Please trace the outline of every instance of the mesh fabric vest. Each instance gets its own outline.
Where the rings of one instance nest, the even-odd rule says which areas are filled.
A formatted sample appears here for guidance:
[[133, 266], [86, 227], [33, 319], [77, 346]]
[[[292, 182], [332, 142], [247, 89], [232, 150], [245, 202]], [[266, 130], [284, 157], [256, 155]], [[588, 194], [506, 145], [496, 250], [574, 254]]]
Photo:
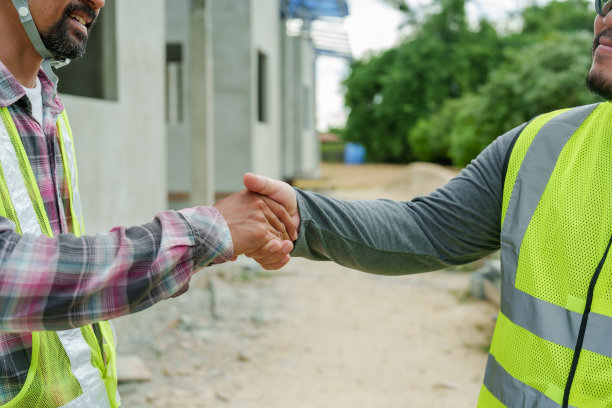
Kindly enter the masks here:
[[612, 407], [612, 259], [608, 255], [612, 234], [612, 218], [609, 211], [612, 206], [612, 103], [603, 103], [543, 115], [533, 120], [518, 137], [511, 153], [503, 193], [501, 248], [503, 277], [501, 306], [493, 338], [484, 381], [479, 400], [478, 407]]
[[[80, 328], [56, 332], [47, 331], [33, 332], [31, 362], [26, 381], [19, 394], [3, 407], [51, 408], [64, 407], [80, 408], [99, 407], [115, 407], [119, 405], [115, 367], [115, 343], [113, 330], [109, 322], [102, 322]], [[28, 159], [14, 124], [7, 108], [1, 108], [0, 116], [0, 215], [15, 222], [18, 233], [53, 236], [48, 218]], [[84, 230], [71, 130], [65, 112], [58, 117], [59, 143], [70, 196], [70, 208], [75, 236], [81, 235]]]

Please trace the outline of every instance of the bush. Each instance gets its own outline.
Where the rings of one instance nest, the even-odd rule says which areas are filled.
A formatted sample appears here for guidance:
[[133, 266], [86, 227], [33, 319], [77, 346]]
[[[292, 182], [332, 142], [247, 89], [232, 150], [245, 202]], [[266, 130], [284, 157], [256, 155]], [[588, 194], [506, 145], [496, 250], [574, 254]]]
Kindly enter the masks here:
[[320, 144], [321, 158], [322, 162], [339, 163], [343, 162], [344, 158], [344, 150], [345, 142], [326, 142]]

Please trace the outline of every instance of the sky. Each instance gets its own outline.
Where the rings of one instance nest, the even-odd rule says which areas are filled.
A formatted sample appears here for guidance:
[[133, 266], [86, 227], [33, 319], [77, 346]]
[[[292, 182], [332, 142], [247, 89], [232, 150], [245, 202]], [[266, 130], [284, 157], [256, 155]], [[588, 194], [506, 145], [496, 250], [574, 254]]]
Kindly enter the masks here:
[[[349, 7], [349, 14], [342, 23], [344, 29], [347, 33], [352, 52], [355, 58], [360, 58], [370, 53], [387, 49], [397, 44], [399, 40], [398, 26], [402, 23], [402, 14], [386, 4], [381, 0], [347, 0]], [[342, 127], [346, 120], [347, 112], [343, 105], [343, 90], [340, 82], [349, 74], [348, 63], [342, 59], [324, 56], [318, 56], [316, 65], [317, 85], [317, 127], [319, 131], [326, 131], [331, 127]], [[491, 20], [503, 20], [509, 11], [517, 10], [533, 0], [480, 0], [468, 2], [467, 14], [476, 16], [484, 14]], [[409, 4], [414, 7], [427, 0], [409, 0]]]
[[[398, 27], [402, 20], [402, 14], [379, 0], [347, 0], [349, 7], [350, 14], [344, 19], [343, 26], [347, 33], [352, 53], [355, 58], [361, 58], [369, 52], [374, 52], [390, 48], [398, 42]], [[317, 86], [317, 127], [319, 131], [325, 131], [330, 127], [342, 127], [346, 120], [347, 113], [343, 105], [343, 90], [340, 82], [347, 76], [349, 71], [348, 62], [342, 59], [326, 56], [318, 56], [316, 64]]]

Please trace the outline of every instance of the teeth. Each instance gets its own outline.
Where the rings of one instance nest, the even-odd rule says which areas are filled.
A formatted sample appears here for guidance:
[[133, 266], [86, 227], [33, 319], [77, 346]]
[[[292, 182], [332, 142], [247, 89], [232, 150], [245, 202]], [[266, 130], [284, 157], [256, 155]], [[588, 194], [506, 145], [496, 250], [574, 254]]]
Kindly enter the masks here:
[[80, 23], [85, 26], [86, 24], [86, 20], [79, 16], [73, 15], [70, 16], [70, 17], [76, 20]]

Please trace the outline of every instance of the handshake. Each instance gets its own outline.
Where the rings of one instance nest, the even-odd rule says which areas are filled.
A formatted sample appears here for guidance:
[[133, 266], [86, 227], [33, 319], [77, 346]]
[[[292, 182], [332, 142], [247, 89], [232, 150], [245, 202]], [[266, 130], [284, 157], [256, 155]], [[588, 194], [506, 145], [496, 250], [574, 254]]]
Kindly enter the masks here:
[[243, 180], [246, 189], [242, 191], [231, 195], [217, 202], [214, 206], [227, 221], [234, 247], [234, 257], [243, 254], [257, 261], [264, 269], [271, 270], [279, 269], [289, 262], [290, 258], [289, 254], [293, 248], [293, 243], [297, 238], [297, 233], [300, 220], [295, 192], [289, 184], [262, 176], [246, 173]]

